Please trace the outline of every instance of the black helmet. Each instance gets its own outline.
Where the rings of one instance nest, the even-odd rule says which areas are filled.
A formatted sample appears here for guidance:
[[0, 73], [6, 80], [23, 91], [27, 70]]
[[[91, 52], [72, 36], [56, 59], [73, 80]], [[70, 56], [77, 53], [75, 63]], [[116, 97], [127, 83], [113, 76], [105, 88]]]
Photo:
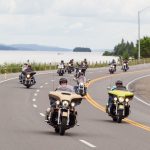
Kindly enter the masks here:
[[67, 85], [67, 81], [68, 82], [66, 78], [61, 78], [59, 81], [60, 86], [62, 83], [66, 83]]
[[123, 86], [123, 82], [121, 80], [117, 80], [119, 81], [116, 81], [115, 85], [116, 83], [116, 86]]

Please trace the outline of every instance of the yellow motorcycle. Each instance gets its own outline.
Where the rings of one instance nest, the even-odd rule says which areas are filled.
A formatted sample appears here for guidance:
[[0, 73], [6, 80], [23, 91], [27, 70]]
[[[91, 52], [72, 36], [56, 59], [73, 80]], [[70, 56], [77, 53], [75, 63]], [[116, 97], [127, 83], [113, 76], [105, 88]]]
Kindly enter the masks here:
[[133, 93], [126, 90], [111, 90], [108, 92], [109, 96], [109, 100], [111, 100], [110, 104], [107, 106], [106, 107], [106, 111], [108, 114], [108, 115], [112, 117], [113, 121], [118, 121], [116, 122], [121, 123], [124, 118], [128, 117], [128, 116], [130, 113], [130, 108], [129, 101], [133, 99], [134, 94]]

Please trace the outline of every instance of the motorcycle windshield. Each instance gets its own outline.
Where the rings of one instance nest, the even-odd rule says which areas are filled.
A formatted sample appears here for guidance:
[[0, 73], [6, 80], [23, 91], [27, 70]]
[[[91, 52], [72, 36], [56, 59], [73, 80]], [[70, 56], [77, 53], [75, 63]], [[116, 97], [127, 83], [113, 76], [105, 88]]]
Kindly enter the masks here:
[[132, 92], [120, 90], [112, 90], [114, 91], [110, 91], [107, 93], [114, 95], [116, 95], [118, 97], [131, 97], [131, 99], [134, 95]]

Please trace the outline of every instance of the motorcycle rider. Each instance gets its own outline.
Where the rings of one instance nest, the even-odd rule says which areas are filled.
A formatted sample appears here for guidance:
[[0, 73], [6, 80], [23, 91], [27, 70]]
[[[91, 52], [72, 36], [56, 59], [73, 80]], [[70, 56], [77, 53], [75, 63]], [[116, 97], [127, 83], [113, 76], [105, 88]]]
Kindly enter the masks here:
[[[128, 61], [129, 60], [125, 59], [123, 60], [123, 64], [126, 64], [127, 69], [129, 69], [128, 65]], [[122, 67], [122, 69], [123, 69], [123, 68]]]
[[[29, 72], [33, 72], [33, 70], [31, 66], [32, 65], [28, 65], [28, 66], [23, 72], [23, 74], [25, 74]], [[36, 82], [34, 76], [32, 76], [32, 78], [35, 85]]]
[[59, 74], [59, 72], [62, 68], [64, 73], [65, 71], [65, 64], [63, 60], [61, 60], [61, 61], [58, 65], [58, 69], [57, 73]]
[[22, 84], [22, 81], [24, 77], [23, 72], [28, 68], [28, 64], [27, 63], [24, 63], [23, 67], [22, 65], [22, 71], [20, 75], [19, 74], [19, 79]]
[[73, 79], [78, 82], [76, 83], [79, 84], [81, 82], [86, 83], [86, 77], [85, 77], [83, 72], [79, 72], [78, 77]]
[[[125, 91], [126, 89], [126, 87], [124, 86], [122, 81], [121, 80], [117, 80], [115, 84], [116, 85], [112, 87], [111, 90], [121, 90]], [[113, 97], [114, 99], [113, 95], [109, 95], [108, 104], [107, 102], [106, 108], [106, 112], [108, 112], [108, 107], [112, 107], [111, 106], [113, 103]]]
[[116, 72], [116, 62], [114, 58], [110, 64], [111, 65], [113, 65], [115, 69]]
[[59, 63], [58, 68], [65, 68], [65, 65], [63, 60], [61, 60], [60, 65]]
[[[69, 85], [68, 86], [68, 82], [66, 78], [61, 78], [59, 81], [59, 85], [56, 89], [55, 91], [63, 91], [74, 92], [74, 90], [73, 86]], [[48, 122], [49, 118], [48, 120], [51, 111], [52, 113], [53, 111], [53, 110], [56, 106], [56, 99], [52, 98], [48, 99], [50, 100], [50, 106], [51, 107], [47, 108], [45, 118], [45, 122]]]
[[[85, 84], [86, 82], [86, 77], [85, 77], [83, 72], [79, 72], [78, 77], [73, 79], [77, 82], [77, 85], [79, 85], [81, 83]], [[74, 88], [76, 92], [78, 87], [78, 86], [76, 86]], [[85, 91], [86, 93], [87, 89], [85, 86]]]

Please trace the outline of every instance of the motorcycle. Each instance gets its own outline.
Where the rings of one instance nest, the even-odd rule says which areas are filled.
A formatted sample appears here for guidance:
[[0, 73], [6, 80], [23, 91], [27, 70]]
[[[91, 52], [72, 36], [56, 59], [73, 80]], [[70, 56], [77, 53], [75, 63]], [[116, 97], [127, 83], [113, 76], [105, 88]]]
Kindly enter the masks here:
[[59, 76], [63, 76], [65, 72], [64, 70], [64, 66], [63, 65], [59, 65], [58, 67], [57, 74], [58, 72]]
[[74, 72], [74, 68], [70, 63], [67, 68], [68, 74], [72, 74], [70, 73]]
[[125, 73], [129, 68], [127, 67], [127, 63], [123, 63], [122, 69]]
[[35, 72], [22, 72], [22, 73], [24, 77], [22, 77], [22, 84], [26, 86], [28, 88], [35, 84], [36, 82], [34, 78], [34, 75], [37, 73]]
[[76, 115], [77, 117], [77, 110], [76, 112], [75, 107], [81, 103], [82, 99], [82, 97], [81, 96], [74, 93], [63, 91], [54, 91], [49, 93], [49, 98], [56, 99], [56, 107], [51, 111], [48, 119], [50, 121], [46, 122], [53, 127], [55, 128], [55, 132], [61, 134], [59, 135], [64, 135], [66, 130], [71, 128], [75, 126], [77, 122]]
[[124, 118], [128, 117], [128, 116], [130, 113], [130, 107], [129, 103], [133, 98], [134, 94], [132, 92], [119, 90], [112, 90], [108, 92], [109, 96], [109, 98], [113, 99], [112, 100], [112, 103], [108, 105], [110, 106], [106, 106], [106, 113], [108, 113], [108, 115], [112, 117], [113, 121], [118, 121], [116, 122], [121, 123]]
[[109, 70], [110, 74], [113, 74], [116, 70], [115, 71], [115, 66], [111, 64]]
[[76, 93], [82, 96], [85, 96], [87, 92], [87, 89], [84, 83], [82, 82], [80, 82], [77, 87], [76, 89]]

